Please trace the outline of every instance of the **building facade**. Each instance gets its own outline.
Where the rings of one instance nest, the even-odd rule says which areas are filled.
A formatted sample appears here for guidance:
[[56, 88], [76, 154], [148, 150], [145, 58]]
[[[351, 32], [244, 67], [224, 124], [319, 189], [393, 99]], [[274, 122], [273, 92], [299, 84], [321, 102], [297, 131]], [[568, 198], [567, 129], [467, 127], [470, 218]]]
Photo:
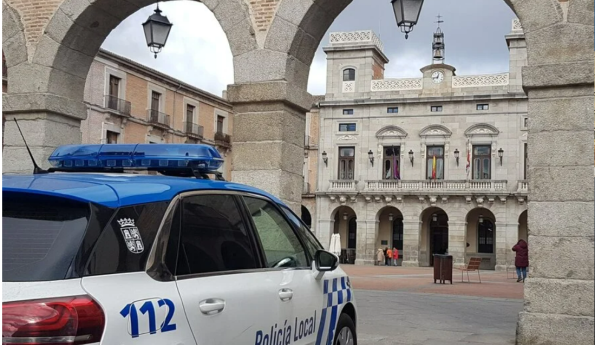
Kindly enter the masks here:
[[519, 238], [527, 239], [527, 97], [522, 89], [521, 68], [528, 63], [524, 34], [518, 20], [514, 20], [511, 32], [502, 41], [509, 46], [510, 70], [502, 74], [458, 76], [455, 67], [444, 63], [444, 35], [439, 29], [434, 36], [433, 55], [428, 57], [430, 64], [421, 69], [421, 78], [384, 79], [384, 69], [389, 60], [383, 52], [382, 43], [372, 31], [330, 33], [330, 46], [325, 48], [328, 64], [326, 97], [319, 104], [319, 137], [318, 154], [314, 160], [310, 151], [307, 159], [317, 163], [314, 231], [323, 244], [328, 245], [332, 233], [340, 233], [343, 263], [373, 264], [377, 248], [396, 247], [400, 252], [400, 260], [404, 266], [429, 266], [433, 264], [433, 254], [449, 253], [454, 257], [455, 265], [463, 265], [471, 257], [481, 257], [483, 269], [504, 269], [512, 264], [514, 258], [511, 248]]
[[87, 117], [81, 124], [82, 143], [203, 143], [215, 146], [226, 162], [220, 170], [228, 181], [231, 177], [231, 138], [233, 127], [233, 113], [231, 104], [221, 97], [216, 96], [128, 59], [101, 49], [92, 64], [87, 77], [85, 89], [85, 102], [87, 110]]

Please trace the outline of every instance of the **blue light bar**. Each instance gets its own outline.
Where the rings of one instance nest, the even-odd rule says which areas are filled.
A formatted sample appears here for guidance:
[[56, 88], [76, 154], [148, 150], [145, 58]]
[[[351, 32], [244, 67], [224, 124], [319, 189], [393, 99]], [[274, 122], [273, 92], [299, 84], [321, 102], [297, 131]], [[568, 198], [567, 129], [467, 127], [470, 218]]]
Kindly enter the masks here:
[[62, 170], [85, 171], [96, 169], [133, 169], [156, 170], [185, 170], [192, 169], [202, 173], [211, 173], [217, 171], [223, 164], [223, 160], [217, 150], [211, 146], [198, 144], [110, 144], [102, 145], [91, 144], [87, 145], [68, 145], [58, 147], [48, 159], [53, 168]]

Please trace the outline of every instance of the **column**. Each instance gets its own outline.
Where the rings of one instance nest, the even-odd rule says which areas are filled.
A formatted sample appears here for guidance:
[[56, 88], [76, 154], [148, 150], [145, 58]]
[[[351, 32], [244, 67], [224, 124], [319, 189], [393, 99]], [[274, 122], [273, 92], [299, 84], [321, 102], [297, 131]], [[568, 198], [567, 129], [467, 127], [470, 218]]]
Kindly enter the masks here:
[[234, 106], [235, 115], [234, 119], [233, 160], [232, 180], [262, 189], [278, 197], [299, 214], [301, 206], [301, 198], [303, 183], [303, 169], [305, 121], [305, 115], [312, 105], [311, 97], [304, 89], [284, 81], [273, 81], [252, 84], [230, 85], [228, 89], [228, 99]]
[[466, 222], [449, 221], [448, 224], [449, 242], [448, 249], [448, 253], [453, 256], [453, 267], [465, 267], [465, 260], [466, 238], [465, 234], [466, 226]]
[[373, 220], [361, 220], [357, 219], [357, 241], [356, 258], [355, 265], [374, 265], [376, 258], [376, 241], [379, 221]]
[[334, 228], [334, 220], [328, 219], [319, 220], [316, 228], [316, 237], [326, 250], [329, 250], [330, 242], [330, 238]]
[[495, 271], [506, 271], [507, 267], [514, 269], [514, 261], [515, 255], [511, 248], [516, 244], [518, 235], [518, 223], [514, 223], [496, 222], [495, 227], [496, 229], [495, 244], [496, 264]]
[[421, 227], [423, 223], [418, 220], [403, 221], [403, 259], [402, 266], [407, 267], [419, 267], [420, 235]]

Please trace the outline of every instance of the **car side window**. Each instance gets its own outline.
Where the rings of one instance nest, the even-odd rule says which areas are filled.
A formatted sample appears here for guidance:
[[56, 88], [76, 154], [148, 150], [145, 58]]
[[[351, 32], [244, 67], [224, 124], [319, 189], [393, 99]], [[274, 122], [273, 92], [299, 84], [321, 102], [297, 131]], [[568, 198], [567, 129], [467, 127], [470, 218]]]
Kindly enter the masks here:
[[290, 210], [283, 206], [282, 209], [289, 219], [295, 224], [298, 229], [300, 234], [304, 240], [306, 246], [312, 258], [314, 258], [315, 253], [319, 250], [322, 250], [323, 248], [320, 244], [315, 238], [308, 227]]
[[177, 265], [175, 275], [180, 276], [187, 275], [251, 269], [259, 268], [260, 266], [253, 242], [247, 228], [242, 219], [235, 197], [231, 195], [200, 195], [186, 198], [182, 201], [180, 236]]
[[267, 266], [272, 268], [277, 267], [310, 267], [305, 250], [289, 223], [284, 218], [282, 214], [274, 207], [272, 203], [262, 199], [250, 197], [244, 197], [249, 212], [255, 226], [265, 254]]

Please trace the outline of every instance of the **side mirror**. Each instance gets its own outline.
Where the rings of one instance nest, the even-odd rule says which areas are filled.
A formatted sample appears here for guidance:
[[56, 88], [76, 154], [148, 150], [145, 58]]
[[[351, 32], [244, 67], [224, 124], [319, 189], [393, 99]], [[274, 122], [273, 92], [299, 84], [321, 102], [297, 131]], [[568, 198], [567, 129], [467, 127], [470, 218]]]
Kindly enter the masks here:
[[334, 254], [327, 251], [322, 250], [318, 250], [315, 254], [315, 259], [314, 257], [316, 268], [319, 272], [327, 272], [334, 271], [339, 265], [339, 261], [338, 257]]

